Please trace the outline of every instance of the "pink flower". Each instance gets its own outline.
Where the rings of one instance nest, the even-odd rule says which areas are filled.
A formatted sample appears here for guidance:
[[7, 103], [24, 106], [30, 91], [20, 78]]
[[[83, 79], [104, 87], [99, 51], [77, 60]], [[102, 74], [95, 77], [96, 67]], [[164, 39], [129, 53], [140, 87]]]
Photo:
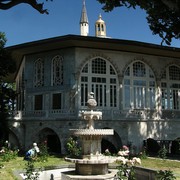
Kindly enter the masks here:
[[129, 149], [126, 145], [122, 145], [124, 146], [122, 147], [124, 151], [129, 151]]

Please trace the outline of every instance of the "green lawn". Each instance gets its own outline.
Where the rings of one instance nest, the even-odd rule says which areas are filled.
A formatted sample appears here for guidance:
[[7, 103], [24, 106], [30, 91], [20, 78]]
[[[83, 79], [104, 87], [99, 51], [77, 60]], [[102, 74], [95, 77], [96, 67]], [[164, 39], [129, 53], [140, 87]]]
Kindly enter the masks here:
[[180, 159], [179, 161], [175, 160], [170, 160], [155, 158], [146, 158], [148, 159], [143, 159], [142, 162], [141, 166], [144, 167], [150, 168], [156, 170], [169, 170], [173, 171], [175, 176], [176, 176], [177, 180], [180, 180]]
[[[148, 158], [142, 160], [142, 165], [140, 166], [145, 167], [160, 170], [169, 170], [169, 169], [173, 171], [177, 178], [177, 180], [180, 180], [180, 161], [163, 160], [161, 159]], [[24, 170], [26, 161], [23, 160], [23, 157], [19, 157], [14, 160], [12, 160], [8, 162], [3, 162], [4, 168], [1, 168], [0, 171], [0, 180], [16, 180], [18, 179], [14, 176], [13, 172], [19, 170]], [[69, 164], [69, 163], [64, 161], [63, 158], [53, 157], [55, 156], [51, 156], [48, 158], [48, 162], [37, 162], [35, 163], [37, 167], [44, 167], [59, 166], [67, 164]]]

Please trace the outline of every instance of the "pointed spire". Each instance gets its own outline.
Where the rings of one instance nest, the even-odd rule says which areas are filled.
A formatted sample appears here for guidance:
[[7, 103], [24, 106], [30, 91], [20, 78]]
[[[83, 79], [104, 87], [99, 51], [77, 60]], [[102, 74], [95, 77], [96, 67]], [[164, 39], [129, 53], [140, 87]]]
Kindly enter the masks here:
[[83, 4], [81, 16], [80, 23], [80, 33], [81, 35], [86, 36], [89, 34], [89, 24], [87, 14], [85, 2], [85, 0], [83, 0]]
[[88, 23], [87, 11], [86, 10], [85, 0], [83, 0], [83, 6], [81, 16], [80, 23]]

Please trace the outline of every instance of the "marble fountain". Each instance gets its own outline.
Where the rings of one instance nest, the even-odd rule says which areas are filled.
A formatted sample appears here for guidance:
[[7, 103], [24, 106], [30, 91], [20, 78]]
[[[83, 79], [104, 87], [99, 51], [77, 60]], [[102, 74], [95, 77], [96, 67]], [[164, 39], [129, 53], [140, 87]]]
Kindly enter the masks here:
[[95, 129], [94, 126], [94, 121], [102, 119], [102, 113], [103, 112], [94, 110], [96, 108], [97, 104], [96, 100], [94, 98], [94, 93], [90, 93], [87, 103], [89, 110], [85, 111], [81, 113], [82, 119], [83, 119], [87, 121], [87, 128], [85, 129], [70, 129], [74, 135], [80, 138], [82, 143], [82, 157], [80, 158], [65, 158], [65, 160], [71, 162], [75, 163], [75, 170], [62, 173], [61, 176], [62, 180], [72, 180], [76, 179], [81, 180], [94, 179], [114, 179], [114, 177], [117, 171], [108, 169], [108, 163], [112, 163], [116, 160], [112, 157], [102, 155], [101, 150], [101, 145], [102, 137], [104, 136], [111, 135], [115, 134], [113, 129]]

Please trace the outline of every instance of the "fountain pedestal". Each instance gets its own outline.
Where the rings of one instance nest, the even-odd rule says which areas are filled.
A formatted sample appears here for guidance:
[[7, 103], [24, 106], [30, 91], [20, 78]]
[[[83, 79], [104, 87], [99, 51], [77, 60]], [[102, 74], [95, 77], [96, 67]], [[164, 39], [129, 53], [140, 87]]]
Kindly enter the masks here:
[[82, 142], [82, 159], [78, 159], [66, 158], [66, 160], [75, 163], [75, 171], [73, 175], [71, 174], [63, 174], [63, 178], [61, 179], [89, 179], [88, 176], [91, 179], [97, 179], [93, 176], [101, 176], [97, 178], [100, 179], [112, 179], [109, 177], [114, 177], [115, 173], [109, 172], [108, 168], [108, 164], [114, 162], [114, 159], [109, 157], [101, 155], [101, 145], [102, 137], [108, 135], [112, 135], [114, 134], [113, 129], [94, 129], [94, 120], [98, 120], [102, 119], [102, 112], [100, 111], [93, 111], [93, 108], [95, 108], [97, 104], [93, 96], [93, 93], [90, 93], [90, 97], [88, 100], [87, 104], [90, 109], [91, 110], [82, 112], [82, 117], [83, 119], [88, 121], [87, 128], [88, 129], [71, 129], [72, 133], [76, 136], [80, 137], [80, 138]]

